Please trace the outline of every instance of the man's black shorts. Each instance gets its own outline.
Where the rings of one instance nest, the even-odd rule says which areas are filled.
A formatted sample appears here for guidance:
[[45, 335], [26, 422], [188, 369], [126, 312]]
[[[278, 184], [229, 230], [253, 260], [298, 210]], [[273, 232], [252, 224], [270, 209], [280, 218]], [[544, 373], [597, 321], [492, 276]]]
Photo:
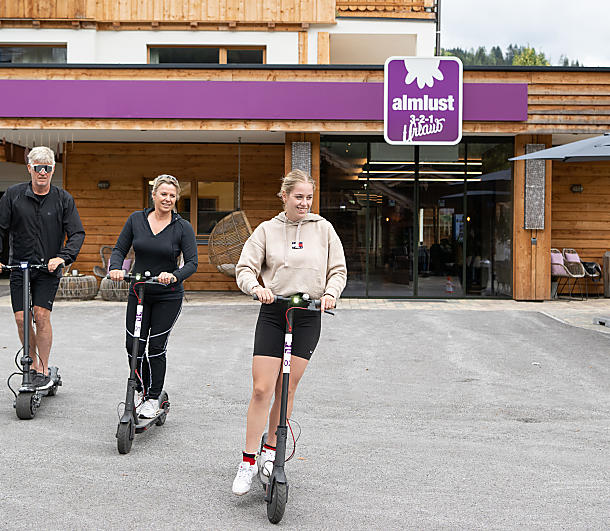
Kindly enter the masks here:
[[[33, 305], [52, 310], [53, 304], [59, 284], [60, 278], [54, 274], [38, 270], [30, 270], [30, 284], [31, 300]], [[17, 271], [11, 271], [10, 280], [10, 289], [13, 312], [23, 311], [23, 271], [19, 270]]]
[[[287, 303], [280, 302], [271, 304], [262, 304], [260, 310], [255, 332], [254, 349], [253, 356], [261, 355], [282, 358], [284, 349]], [[297, 309], [292, 311], [294, 315], [292, 346], [292, 355], [309, 360], [313, 353], [319, 340], [321, 329], [321, 312]]]

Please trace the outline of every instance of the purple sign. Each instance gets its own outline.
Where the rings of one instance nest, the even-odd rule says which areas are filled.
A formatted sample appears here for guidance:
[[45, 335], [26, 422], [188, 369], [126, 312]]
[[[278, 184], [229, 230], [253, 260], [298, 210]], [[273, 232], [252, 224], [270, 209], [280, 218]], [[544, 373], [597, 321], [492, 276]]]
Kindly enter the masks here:
[[402, 145], [453, 145], [460, 142], [462, 134], [462, 62], [456, 57], [435, 57], [431, 58], [413, 57], [390, 57], [385, 61], [384, 80], [384, 135], [387, 143]]

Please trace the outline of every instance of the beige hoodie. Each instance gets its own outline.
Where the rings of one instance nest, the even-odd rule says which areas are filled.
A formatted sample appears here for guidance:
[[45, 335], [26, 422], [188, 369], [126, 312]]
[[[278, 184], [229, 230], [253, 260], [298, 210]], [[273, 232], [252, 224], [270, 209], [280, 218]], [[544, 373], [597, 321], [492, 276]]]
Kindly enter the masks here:
[[330, 222], [315, 214], [309, 214], [298, 222], [291, 222], [283, 212], [273, 218], [260, 224], [244, 245], [236, 270], [236, 278], [238, 286], [243, 292], [250, 294], [259, 283], [257, 279], [260, 273], [265, 286], [277, 295], [288, 296], [298, 293], [306, 293], [316, 300], [326, 293], [338, 298], [345, 287], [347, 276], [347, 272], [342, 244]]

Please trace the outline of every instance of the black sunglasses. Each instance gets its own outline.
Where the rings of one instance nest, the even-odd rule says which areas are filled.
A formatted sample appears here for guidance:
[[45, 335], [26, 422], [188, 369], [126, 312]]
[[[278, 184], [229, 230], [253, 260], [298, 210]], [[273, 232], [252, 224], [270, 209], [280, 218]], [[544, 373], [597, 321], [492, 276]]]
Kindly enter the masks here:
[[32, 166], [32, 167], [36, 173], [40, 173], [43, 169], [46, 173], [50, 173], [54, 169], [54, 165], [37, 164]]

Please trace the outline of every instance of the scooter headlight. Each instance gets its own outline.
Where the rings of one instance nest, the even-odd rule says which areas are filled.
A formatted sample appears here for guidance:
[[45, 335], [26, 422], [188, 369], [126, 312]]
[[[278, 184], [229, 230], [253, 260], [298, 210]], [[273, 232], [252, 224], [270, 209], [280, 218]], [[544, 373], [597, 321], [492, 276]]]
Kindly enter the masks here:
[[292, 300], [293, 304], [298, 304], [301, 300], [301, 298], [297, 295], [296, 295], [292, 297]]

